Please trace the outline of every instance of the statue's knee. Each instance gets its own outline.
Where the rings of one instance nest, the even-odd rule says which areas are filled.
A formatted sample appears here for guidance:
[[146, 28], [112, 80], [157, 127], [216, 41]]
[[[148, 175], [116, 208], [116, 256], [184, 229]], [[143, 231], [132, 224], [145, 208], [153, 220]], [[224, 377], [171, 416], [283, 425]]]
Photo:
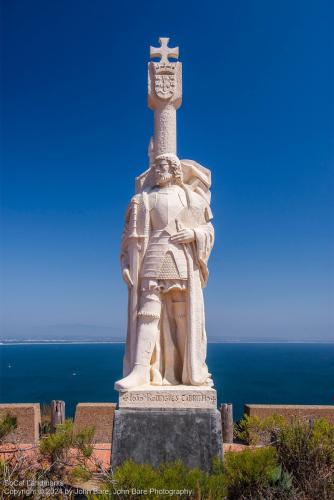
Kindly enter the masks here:
[[142, 295], [140, 302], [140, 306], [138, 314], [139, 318], [146, 321], [150, 321], [159, 320], [161, 316], [161, 301], [159, 295], [155, 293], [146, 293]]

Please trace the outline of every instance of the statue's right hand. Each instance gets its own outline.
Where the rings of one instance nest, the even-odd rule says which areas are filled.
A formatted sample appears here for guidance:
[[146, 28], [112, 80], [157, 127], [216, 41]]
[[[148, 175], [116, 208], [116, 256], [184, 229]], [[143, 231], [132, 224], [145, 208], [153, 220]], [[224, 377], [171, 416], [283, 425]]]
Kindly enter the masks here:
[[124, 281], [127, 285], [129, 287], [133, 287], [133, 282], [131, 278], [129, 269], [128, 268], [124, 268], [122, 272], [122, 277]]

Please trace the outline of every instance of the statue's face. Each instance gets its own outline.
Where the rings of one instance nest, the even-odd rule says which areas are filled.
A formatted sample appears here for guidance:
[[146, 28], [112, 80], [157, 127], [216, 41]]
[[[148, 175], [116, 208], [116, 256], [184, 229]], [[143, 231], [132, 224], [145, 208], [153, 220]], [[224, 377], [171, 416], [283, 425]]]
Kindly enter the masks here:
[[170, 171], [170, 166], [168, 161], [163, 159], [158, 161], [155, 165], [155, 180], [157, 185], [162, 186], [167, 184], [171, 182], [173, 178], [173, 174]]

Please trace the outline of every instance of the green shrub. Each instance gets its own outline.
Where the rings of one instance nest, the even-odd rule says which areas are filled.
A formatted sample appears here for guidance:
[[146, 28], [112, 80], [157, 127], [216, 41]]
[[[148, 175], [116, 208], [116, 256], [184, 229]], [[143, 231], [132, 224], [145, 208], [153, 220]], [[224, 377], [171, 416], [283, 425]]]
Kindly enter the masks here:
[[92, 442], [94, 434], [94, 427], [88, 427], [78, 432], [74, 432], [74, 426], [72, 420], [66, 420], [64, 424], [57, 425], [55, 433], [42, 438], [39, 445], [40, 454], [49, 461], [49, 475], [52, 477], [62, 477], [66, 474], [67, 468], [73, 460], [73, 454], [71, 460], [69, 454], [70, 450], [76, 450], [75, 460], [80, 462], [79, 465], [82, 468], [74, 468], [76, 474], [85, 474], [85, 477], [90, 477], [90, 473], [86, 468], [86, 460], [92, 455], [93, 449]]
[[92, 443], [95, 431], [95, 427], [87, 427], [77, 433], [73, 433], [73, 447], [77, 449], [82, 453], [83, 457], [87, 458], [91, 457], [93, 450]]
[[275, 414], [263, 419], [257, 416], [250, 416], [246, 415], [235, 425], [234, 434], [236, 438], [249, 445], [257, 445], [261, 444], [266, 445], [271, 444], [276, 438], [277, 431], [287, 425], [284, 417]]
[[71, 470], [70, 475], [71, 479], [78, 482], [85, 482], [90, 480], [92, 476], [92, 473], [86, 469], [86, 468], [81, 465], [77, 465]]
[[297, 420], [281, 428], [277, 434], [276, 445], [279, 459], [284, 469], [291, 474], [295, 487], [306, 495], [306, 498], [313, 498], [330, 499], [334, 498], [334, 425], [323, 419], [319, 419], [312, 423], [299, 421]]
[[228, 492], [228, 498], [239, 499], [243, 499], [262, 498], [266, 499], [273, 498], [288, 498], [292, 491], [292, 484], [291, 479], [287, 474], [283, 472], [278, 460], [278, 456], [276, 450], [270, 447], [248, 450], [237, 453], [230, 453], [226, 454], [224, 465], [224, 470]]
[[236, 426], [236, 436], [249, 444], [270, 443], [276, 448], [278, 455], [278, 460], [284, 470], [291, 478], [296, 494], [300, 494], [302, 498], [318, 498], [325, 499], [334, 498], [334, 425], [323, 419], [318, 419], [312, 422], [305, 421], [296, 419], [288, 423], [283, 417], [274, 416], [263, 419], [245, 416]]
[[[188, 469], [180, 462], [161, 465], [155, 469], [149, 465], [139, 465], [129, 460], [116, 469], [109, 482], [108, 486], [110, 494], [104, 498], [115, 498], [124, 499], [130, 496], [134, 499], [165, 499], [169, 498], [202, 500], [231, 499], [284, 499], [293, 498], [292, 484], [290, 476], [284, 472], [279, 464], [276, 450], [272, 448], [265, 448], [252, 451], [248, 450], [237, 453], [230, 452], [226, 454], [225, 461], [214, 460], [210, 475], [197, 469]], [[157, 490], [187, 490], [192, 493], [159, 494]], [[102, 496], [92, 497], [97, 499], [104, 500]]]
[[9, 414], [6, 414], [4, 418], [0, 421], [0, 441], [7, 435], [11, 432], [17, 428], [17, 419], [16, 417]]
[[42, 438], [39, 445], [40, 453], [52, 462], [59, 460], [64, 458], [65, 453], [67, 453], [71, 447], [73, 443], [73, 424], [71, 420], [66, 420], [64, 424], [60, 424], [58, 425], [55, 433]]
[[[127, 461], [115, 470], [115, 471], [106, 485], [111, 493], [104, 498], [114, 498], [123, 499], [131, 497], [133, 499], [148, 499], [152, 500], [157, 499], [187, 499], [192, 498], [210, 500], [215, 500], [226, 496], [226, 489], [223, 477], [218, 466], [212, 474], [206, 474], [198, 469], [189, 469], [180, 462], [162, 464], [155, 469], [151, 466], [146, 464], [137, 464], [132, 461]], [[174, 490], [176, 495], [171, 495], [170, 493], [162, 494], [160, 490]], [[105, 500], [100, 495], [96, 497], [100, 500]], [[185, 493], [186, 490], [192, 493]], [[142, 492], [146, 489], [146, 493]]]

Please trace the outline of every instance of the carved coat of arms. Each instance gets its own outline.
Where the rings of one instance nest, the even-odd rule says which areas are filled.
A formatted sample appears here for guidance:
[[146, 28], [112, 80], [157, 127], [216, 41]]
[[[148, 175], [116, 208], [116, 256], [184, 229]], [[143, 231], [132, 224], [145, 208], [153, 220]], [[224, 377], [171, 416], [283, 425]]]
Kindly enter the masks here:
[[155, 75], [155, 90], [158, 97], [162, 99], [168, 99], [172, 97], [174, 93], [175, 85], [175, 75], [173, 74], [163, 74], [159, 75]]

